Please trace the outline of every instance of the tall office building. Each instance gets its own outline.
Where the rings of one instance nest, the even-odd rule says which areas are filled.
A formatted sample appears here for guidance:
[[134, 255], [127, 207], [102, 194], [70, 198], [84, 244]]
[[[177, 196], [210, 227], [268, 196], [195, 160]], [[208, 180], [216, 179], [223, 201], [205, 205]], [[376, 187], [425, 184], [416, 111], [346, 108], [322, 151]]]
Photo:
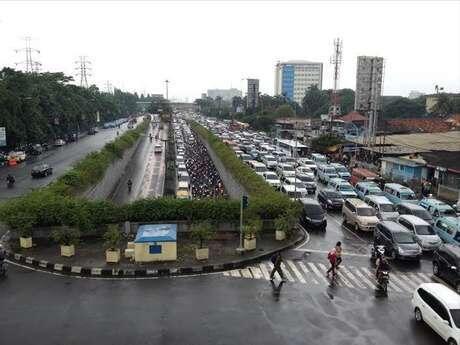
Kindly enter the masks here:
[[277, 62], [275, 70], [275, 95], [284, 95], [291, 100], [301, 104], [303, 98], [309, 87], [315, 85], [322, 90], [323, 63], [312, 62], [301, 60], [291, 60], [286, 62]]
[[250, 109], [254, 110], [258, 105], [259, 97], [259, 79], [247, 79], [247, 108]]
[[231, 101], [233, 97], [237, 96], [238, 97], [242, 97], [242, 95], [241, 91], [235, 88], [232, 88], [228, 89], [208, 89], [207, 92], [208, 97], [215, 99], [220, 96], [224, 101]]
[[356, 86], [355, 97], [355, 110], [356, 110], [368, 116], [368, 127], [366, 136], [368, 145], [371, 146], [375, 144], [376, 131], [379, 114], [382, 108], [382, 96], [381, 98], [383, 81], [384, 59], [381, 57], [358, 56], [357, 61]]

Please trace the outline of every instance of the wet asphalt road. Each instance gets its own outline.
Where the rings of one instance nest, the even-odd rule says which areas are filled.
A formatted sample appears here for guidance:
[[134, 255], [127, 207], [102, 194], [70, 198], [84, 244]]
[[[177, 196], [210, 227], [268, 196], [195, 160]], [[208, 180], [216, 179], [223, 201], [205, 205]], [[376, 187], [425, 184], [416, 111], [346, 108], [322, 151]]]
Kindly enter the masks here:
[[[119, 204], [127, 203], [139, 199], [149, 197], [160, 197], [163, 195], [165, 174], [165, 155], [164, 144], [167, 137], [168, 127], [166, 123], [161, 131], [158, 126], [150, 127], [149, 131], [142, 140], [132, 158], [112, 197], [113, 201]], [[162, 153], [155, 153], [154, 149], [155, 144], [162, 144]], [[133, 183], [131, 192], [128, 191], [127, 184], [129, 178]], [[154, 137], [151, 144], [149, 140], [149, 132]], [[154, 139], [157, 134], [159, 139]]]
[[[108, 142], [116, 138], [116, 131], [122, 133], [126, 130], [127, 124], [123, 124], [120, 129], [115, 128], [107, 129], [102, 129], [95, 135], [88, 135], [82, 138], [77, 142], [70, 143], [61, 147], [54, 148], [38, 156], [31, 156], [32, 158], [16, 166], [8, 167], [0, 167], [0, 202], [4, 201], [10, 198], [19, 196], [28, 192], [34, 188], [43, 187], [69, 170], [74, 163], [83, 158], [90, 152], [99, 150]], [[37, 178], [33, 179], [30, 174], [33, 167], [43, 163], [49, 164], [53, 169], [53, 175], [43, 178]], [[5, 178], [10, 173], [15, 177], [16, 181], [13, 188], [7, 188]]]
[[397, 345], [404, 344], [431, 345], [440, 344], [441, 339], [424, 325], [416, 325], [412, 315], [409, 296], [405, 294], [393, 294], [387, 299], [376, 298], [371, 291], [345, 288], [314, 287], [288, 282], [282, 286], [278, 296], [269, 282], [216, 275], [180, 278], [164, 278], [152, 280], [109, 281], [56, 276], [10, 266], [10, 276], [0, 282], [0, 344], [42, 345], [65, 344], [181, 344], [250, 344], [277, 345], [310, 344]]

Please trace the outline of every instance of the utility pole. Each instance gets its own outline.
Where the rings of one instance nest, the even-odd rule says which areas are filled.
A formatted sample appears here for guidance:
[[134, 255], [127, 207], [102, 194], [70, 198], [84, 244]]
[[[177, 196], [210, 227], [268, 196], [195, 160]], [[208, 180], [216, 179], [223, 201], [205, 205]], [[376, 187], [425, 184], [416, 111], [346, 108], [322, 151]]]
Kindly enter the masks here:
[[78, 71], [77, 76], [81, 77], [80, 78], [80, 86], [83, 87], [88, 88], [88, 84], [87, 77], [92, 75], [88, 73], [91, 71], [91, 67], [89, 66], [91, 63], [87, 58], [86, 56], [80, 56], [78, 61], [74, 62], [77, 64], [76, 70]]
[[166, 94], [166, 100], [169, 100], [169, 96], [168, 91], [169, 93], [168, 84], [171, 82], [167, 79], [165, 80]]
[[342, 41], [339, 37], [334, 40], [334, 53], [329, 62], [334, 65], [334, 73], [333, 77], [334, 79], [333, 88], [331, 96], [331, 106], [329, 110], [329, 115], [332, 126], [332, 120], [334, 116], [340, 115], [341, 111], [340, 106], [338, 94], [338, 86], [340, 71], [342, 60]]
[[24, 65], [25, 67], [25, 72], [28, 73], [38, 73], [41, 66], [41, 63], [37, 61], [34, 61], [32, 57], [32, 53], [35, 53], [40, 54], [40, 51], [36, 49], [31, 47], [31, 37], [26, 37], [24, 38], [25, 42], [25, 48], [17, 49], [15, 51], [16, 53], [21, 52], [25, 52], [25, 60], [15, 64], [18, 65]]

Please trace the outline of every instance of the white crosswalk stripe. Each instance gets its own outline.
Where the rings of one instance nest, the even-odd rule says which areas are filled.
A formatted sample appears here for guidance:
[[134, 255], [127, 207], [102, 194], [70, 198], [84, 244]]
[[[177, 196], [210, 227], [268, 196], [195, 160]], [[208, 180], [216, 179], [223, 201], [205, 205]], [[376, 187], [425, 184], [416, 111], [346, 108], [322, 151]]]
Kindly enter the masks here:
[[[282, 265], [282, 269], [286, 279], [290, 282], [295, 283], [321, 285], [329, 285], [330, 281], [326, 277], [327, 266], [321, 262], [307, 262], [301, 261], [285, 260]], [[345, 266], [340, 266], [338, 273], [337, 285], [348, 288], [369, 289], [375, 289], [377, 284], [375, 278], [375, 270], [367, 267]], [[412, 293], [420, 284], [433, 281], [431, 274], [419, 272], [408, 272], [394, 271], [390, 273], [389, 291], [401, 293]], [[269, 280], [269, 276], [273, 265], [270, 261], [265, 261], [245, 268], [226, 271], [222, 273], [224, 276], [229, 277], [247, 279]], [[275, 281], [281, 281], [279, 275], [275, 273]]]

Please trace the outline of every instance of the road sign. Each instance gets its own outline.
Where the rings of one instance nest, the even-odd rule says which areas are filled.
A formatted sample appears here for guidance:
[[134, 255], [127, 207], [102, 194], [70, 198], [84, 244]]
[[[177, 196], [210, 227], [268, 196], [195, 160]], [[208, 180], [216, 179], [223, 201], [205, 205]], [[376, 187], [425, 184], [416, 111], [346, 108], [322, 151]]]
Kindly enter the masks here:
[[0, 127], [0, 147], [5, 146], [6, 146], [6, 128], [4, 127]]

